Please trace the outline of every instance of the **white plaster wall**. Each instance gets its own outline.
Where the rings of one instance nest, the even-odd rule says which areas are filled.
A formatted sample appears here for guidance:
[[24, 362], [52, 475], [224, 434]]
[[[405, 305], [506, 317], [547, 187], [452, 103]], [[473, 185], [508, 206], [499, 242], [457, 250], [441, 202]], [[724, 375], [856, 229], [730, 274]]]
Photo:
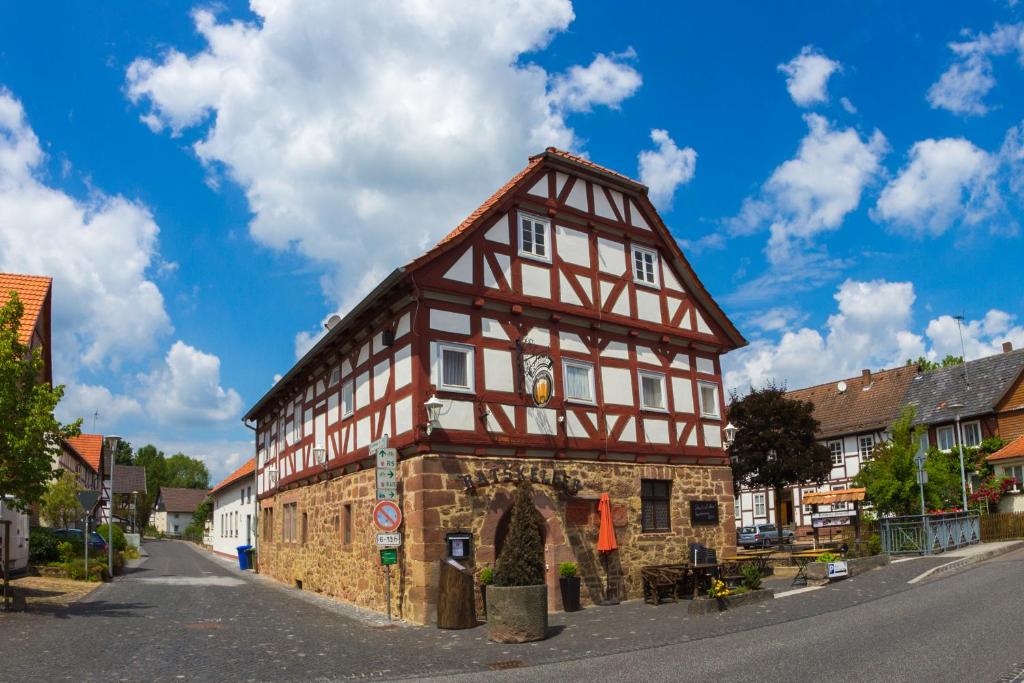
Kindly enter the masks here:
[[372, 428], [370, 416], [366, 416], [360, 419], [359, 419], [356, 425], [356, 449], [358, 449], [368, 445], [372, 440]]
[[412, 399], [410, 395], [394, 403], [395, 431], [396, 435], [402, 434], [412, 429], [413, 423]]
[[554, 436], [557, 432], [557, 413], [554, 409], [529, 407], [527, 409], [527, 432], [530, 434]]
[[370, 376], [367, 370], [357, 375], [355, 390], [355, 409], [358, 410], [367, 406], [370, 402]]
[[646, 441], [653, 444], [666, 444], [670, 443], [668, 430], [669, 424], [668, 420], [650, 418], [646, 417], [643, 420], [644, 433]]
[[623, 275], [626, 271], [626, 262], [625, 257], [624, 244], [619, 242], [599, 237], [598, 240], [598, 258], [600, 271], [615, 275]]
[[390, 378], [390, 361], [386, 359], [374, 365], [373, 388], [373, 395], [375, 400], [382, 398], [385, 394], [388, 382]]
[[394, 358], [395, 362], [394, 371], [394, 386], [396, 390], [406, 386], [411, 382], [411, 345], [407, 344], [395, 352]]
[[550, 284], [550, 272], [548, 268], [525, 263], [521, 265], [522, 286], [523, 294], [530, 296], [551, 299]]
[[509, 340], [508, 336], [502, 327], [496, 320], [488, 318], [483, 318], [481, 322], [482, 326], [482, 336], [489, 338], [503, 340]]
[[679, 377], [671, 377], [671, 386], [673, 401], [673, 406], [676, 412], [694, 413], [694, 405], [691, 379]]
[[[246, 477], [215, 494], [212, 524], [212, 544], [215, 551], [226, 554], [236, 556], [238, 546], [249, 544], [256, 545], [254, 517], [255, 493], [251, 477]], [[238, 512], [237, 536], [233, 534], [233, 526], [224, 526], [222, 517], [226, 514], [232, 516]], [[240, 493], [246, 488], [253, 488], [252, 497], [247, 496], [244, 504]], [[250, 516], [252, 535], [246, 539], [246, 515]]]
[[470, 315], [459, 313], [436, 309], [431, 309], [430, 314], [430, 327], [435, 330], [457, 334], [470, 335]]
[[716, 423], [710, 424], [702, 424], [703, 429], [704, 443], [705, 447], [717, 448], [721, 448], [722, 444], [721, 437], [721, 429], [720, 425]]
[[559, 225], [556, 229], [557, 248], [559, 257], [563, 260], [577, 265], [586, 266], [590, 265], [589, 243], [586, 233]]
[[484, 372], [485, 388], [488, 390], [509, 392], [514, 391], [512, 357], [511, 352], [488, 348], [483, 350], [484, 356]]
[[696, 356], [696, 366], [697, 372], [707, 374], [714, 374], [714, 364], [712, 359], [699, 356]]
[[632, 378], [632, 372], [627, 368], [601, 367], [603, 390], [603, 399], [606, 404], [634, 406]]
[[641, 287], [637, 287], [636, 291], [637, 309], [637, 314], [640, 319], [660, 324], [662, 320], [659, 294], [649, 291]]
[[438, 420], [442, 428], [454, 430], [474, 430], [476, 417], [473, 401], [465, 401], [442, 399], [444, 406], [442, 409]]

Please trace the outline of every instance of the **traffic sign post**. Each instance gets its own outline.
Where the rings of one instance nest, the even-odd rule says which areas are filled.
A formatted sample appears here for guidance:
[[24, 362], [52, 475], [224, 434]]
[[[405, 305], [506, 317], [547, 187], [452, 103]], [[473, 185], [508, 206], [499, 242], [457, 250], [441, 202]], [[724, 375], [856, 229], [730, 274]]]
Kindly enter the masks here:
[[396, 531], [401, 525], [403, 516], [401, 510], [397, 504], [392, 501], [379, 501], [373, 509], [372, 517], [375, 525], [380, 531], [387, 533]]
[[376, 500], [397, 500], [398, 476], [397, 470], [398, 454], [396, 449], [386, 447], [386, 438], [371, 445], [377, 445], [382, 441], [385, 445], [372, 452], [376, 459]]

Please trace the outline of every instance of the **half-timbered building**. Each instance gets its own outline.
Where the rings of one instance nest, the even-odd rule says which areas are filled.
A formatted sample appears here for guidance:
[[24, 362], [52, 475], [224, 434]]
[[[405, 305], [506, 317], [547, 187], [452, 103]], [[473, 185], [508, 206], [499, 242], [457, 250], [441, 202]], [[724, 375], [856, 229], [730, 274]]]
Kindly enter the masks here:
[[[384, 439], [399, 452], [397, 497], [405, 514], [394, 610], [409, 621], [432, 621], [439, 561], [458, 547], [460, 560], [471, 569], [493, 564], [502, 543], [513, 484], [522, 478], [534, 481], [535, 502], [543, 517], [550, 607], [559, 608], [557, 569], [561, 561], [577, 561], [586, 586], [584, 600], [601, 600], [606, 589], [605, 567], [595, 550], [598, 496], [610, 493], [619, 547], [608, 566], [622, 598], [639, 596], [641, 565], [683, 560], [692, 541], [729, 552], [735, 545], [731, 473], [722, 445], [724, 403], [720, 355], [747, 343], [706, 290], [648, 199], [646, 186], [574, 155], [551, 148], [531, 158], [527, 166], [428, 252], [388, 276], [326, 334], [245, 416], [255, 431], [260, 571], [289, 584], [323, 592], [372, 609], [385, 610], [384, 574], [380, 569], [371, 512], [377, 496], [371, 443]], [[691, 502], [704, 511], [691, 522]]]

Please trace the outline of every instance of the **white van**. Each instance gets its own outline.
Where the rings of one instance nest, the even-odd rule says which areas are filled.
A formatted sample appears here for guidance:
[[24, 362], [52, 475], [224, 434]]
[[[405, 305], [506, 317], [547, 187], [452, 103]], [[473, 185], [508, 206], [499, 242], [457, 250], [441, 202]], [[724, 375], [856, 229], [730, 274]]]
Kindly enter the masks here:
[[[27, 569], [29, 557], [29, 517], [11, 506], [12, 497], [0, 498], [0, 553], [0, 569], [2, 569], [2, 555], [6, 539], [4, 537], [8, 529], [10, 530], [9, 561], [9, 573], [15, 573]], [[10, 522], [10, 524], [5, 524], [1, 522]]]

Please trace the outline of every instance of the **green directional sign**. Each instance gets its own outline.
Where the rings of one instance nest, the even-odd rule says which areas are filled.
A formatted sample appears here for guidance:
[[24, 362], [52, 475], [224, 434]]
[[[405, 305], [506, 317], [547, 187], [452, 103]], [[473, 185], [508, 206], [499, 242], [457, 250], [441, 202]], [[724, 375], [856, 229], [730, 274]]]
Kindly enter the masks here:
[[396, 548], [386, 548], [380, 550], [380, 561], [382, 566], [394, 565], [397, 564], [397, 560], [398, 552]]

